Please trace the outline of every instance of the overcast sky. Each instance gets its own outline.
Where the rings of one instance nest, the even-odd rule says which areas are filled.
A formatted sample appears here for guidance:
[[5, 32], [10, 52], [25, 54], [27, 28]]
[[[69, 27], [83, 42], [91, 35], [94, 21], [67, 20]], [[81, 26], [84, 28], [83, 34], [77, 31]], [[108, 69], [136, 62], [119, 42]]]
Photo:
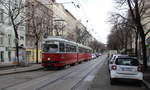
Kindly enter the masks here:
[[[65, 8], [69, 10], [76, 18], [82, 21], [85, 26], [88, 26], [88, 31], [98, 40], [104, 43], [108, 42], [107, 41], [107, 36], [109, 35], [111, 27], [110, 23], [106, 22], [108, 21], [108, 17], [110, 17], [110, 12], [113, 12], [114, 9], [113, 0], [57, 0], [57, 2], [62, 3], [64, 3]], [[71, 3], [65, 3], [67, 2], [71, 2], [71, 1], [75, 2], [75, 5], [79, 4], [80, 6], [80, 8], [78, 8]], [[88, 20], [89, 22], [87, 23], [86, 21]]]

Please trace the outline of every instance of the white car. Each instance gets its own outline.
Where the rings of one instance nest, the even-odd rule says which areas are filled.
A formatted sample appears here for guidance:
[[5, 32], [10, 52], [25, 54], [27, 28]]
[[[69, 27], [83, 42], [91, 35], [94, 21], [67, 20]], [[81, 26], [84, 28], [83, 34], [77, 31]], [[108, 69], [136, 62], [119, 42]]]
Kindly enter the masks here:
[[109, 66], [109, 72], [111, 68], [111, 66], [112, 66], [115, 59], [120, 57], [124, 58], [125, 57], [130, 57], [128, 55], [120, 54], [114, 54], [114, 56], [113, 54], [108, 62]]
[[143, 80], [143, 76], [142, 67], [139, 63], [137, 59], [129, 57], [117, 57], [116, 59], [115, 57], [115, 61], [114, 59], [109, 66], [110, 74], [110, 83], [113, 84], [114, 84], [115, 80], [125, 80], [123, 79], [130, 80], [134, 80], [141, 81]]
[[96, 59], [96, 54], [92, 54], [91, 57], [92, 55], [92, 59]]

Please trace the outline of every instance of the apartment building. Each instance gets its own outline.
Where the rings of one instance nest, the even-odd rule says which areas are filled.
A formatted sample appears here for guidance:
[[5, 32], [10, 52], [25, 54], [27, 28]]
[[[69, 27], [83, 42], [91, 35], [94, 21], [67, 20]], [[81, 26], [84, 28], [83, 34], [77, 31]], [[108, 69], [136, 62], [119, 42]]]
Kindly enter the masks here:
[[41, 62], [41, 46], [43, 38], [47, 37], [48, 36], [52, 35], [53, 15], [52, 6], [54, 2], [51, 0], [26, 0], [26, 3], [28, 7], [28, 11], [26, 11], [27, 15], [27, 16], [29, 19], [27, 23], [26, 24], [26, 45], [27, 57], [30, 63], [35, 63], [36, 61], [36, 43], [38, 39], [38, 61]]
[[[3, 5], [2, 4], [1, 2], [0, 5], [0, 63], [10, 63], [14, 62], [15, 58], [15, 42], [16, 40], [13, 26], [10, 18], [11, 14], [9, 13], [7, 8]], [[19, 44], [19, 46], [24, 47], [25, 47], [25, 27], [23, 23], [21, 24], [20, 24], [16, 27], [18, 27], [17, 32], [18, 32], [18, 36], [19, 40], [17, 40]], [[12, 1], [10, 0], [10, 2], [14, 2], [10, 4], [11, 10], [13, 10], [13, 7], [15, 11], [17, 9], [14, 7], [18, 7], [18, 2], [20, 1], [16, 0], [15, 1], [13, 0]], [[14, 20], [15, 23], [22, 22], [20, 21], [21, 19], [21, 15], [22, 17], [23, 13], [19, 13], [18, 17], [17, 15], [16, 18]], [[22, 3], [24, 2], [23, 0]]]
[[[26, 52], [26, 59], [31, 63], [35, 63], [36, 61], [36, 38], [37, 40], [36, 34], [36, 32], [39, 37], [38, 40], [38, 51], [39, 49], [38, 57], [39, 63], [41, 60], [41, 54], [42, 40], [48, 36], [59, 36], [70, 39], [71, 40], [76, 41], [78, 33], [75, 33], [76, 29], [76, 27], [81, 28], [79, 29], [83, 32], [86, 32], [87, 35], [88, 33], [90, 37], [89, 39], [85, 39], [87, 40], [85, 43], [81, 43], [86, 45], [90, 42], [88, 40], [91, 40], [92, 37], [86, 29], [86, 27], [78, 20], [67, 10], [64, 7], [62, 3], [56, 3], [55, 0], [23, 0], [22, 5], [26, 7], [23, 9], [24, 13], [21, 13], [19, 17], [18, 16], [16, 22], [22, 21], [22, 23], [18, 26], [18, 30], [19, 40], [16, 40], [14, 30], [9, 16], [5, 15], [4, 12], [7, 11], [1, 4], [0, 7], [0, 53], [0, 63], [13, 63], [16, 57], [15, 52], [16, 54], [15, 46], [15, 42], [18, 41], [19, 41], [19, 46], [24, 48]], [[12, 1], [14, 4], [14, 6], [17, 5], [19, 0], [12, 0]], [[71, 39], [67, 36], [72, 35]], [[24, 22], [23, 19], [23, 18], [25, 18]]]

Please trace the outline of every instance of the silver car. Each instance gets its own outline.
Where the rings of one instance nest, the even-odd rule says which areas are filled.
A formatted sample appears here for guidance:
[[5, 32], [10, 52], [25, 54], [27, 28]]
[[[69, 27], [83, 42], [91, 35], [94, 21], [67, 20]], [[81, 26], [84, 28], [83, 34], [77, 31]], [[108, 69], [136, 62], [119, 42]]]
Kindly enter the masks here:
[[111, 62], [109, 66], [110, 74], [110, 80], [111, 84], [114, 84], [114, 81], [118, 79], [121, 80], [119, 79], [123, 80], [121, 79], [125, 80], [124, 79], [128, 80], [132, 80], [141, 81], [143, 80], [143, 76], [142, 67], [139, 63], [137, 59], [129, 57], [118, 57], [116, 58]]

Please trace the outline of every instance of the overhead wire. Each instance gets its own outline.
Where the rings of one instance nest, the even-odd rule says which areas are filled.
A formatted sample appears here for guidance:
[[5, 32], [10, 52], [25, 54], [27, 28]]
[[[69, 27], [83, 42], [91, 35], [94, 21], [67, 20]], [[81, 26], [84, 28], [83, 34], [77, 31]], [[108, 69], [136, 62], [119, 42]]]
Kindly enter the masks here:
[[[91, 34], [95, 34], [99, 39], [100, 37], [97, 32], [94, 32], [93, 27], [91, 23], [91, 21], [88, 16], [85, 10], [83, 4], [78, 0], [74, 0], [79, 4], [81, 11], [82, 9], [82, 12], [86, 18], [87, 19], [86, 22], [91, 25], [90, 27], [92, 28], [87, 30], [91, 33]], [[87, 0], [87, 1], [88, 1], [89, 0]], [[89, 31], [89, 30], [90, 30], [91, 31]]]

